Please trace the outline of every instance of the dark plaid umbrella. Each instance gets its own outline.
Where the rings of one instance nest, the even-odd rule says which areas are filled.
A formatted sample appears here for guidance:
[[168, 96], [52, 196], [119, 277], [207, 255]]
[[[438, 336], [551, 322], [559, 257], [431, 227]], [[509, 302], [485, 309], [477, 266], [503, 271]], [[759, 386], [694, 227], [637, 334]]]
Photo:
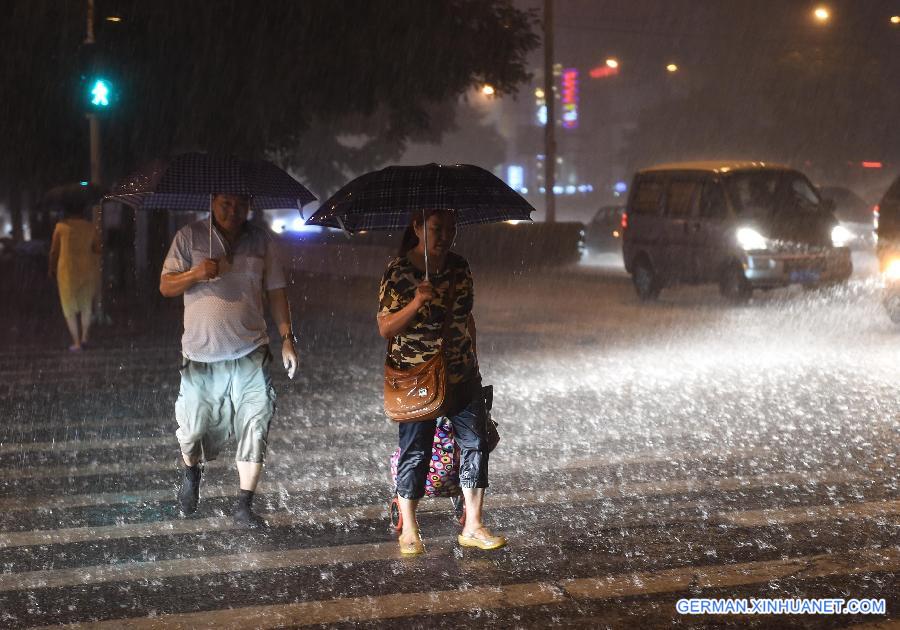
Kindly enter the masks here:
[[535, 210], [526, 200], [493, 174], [477, 166], [461, 164], [447, 165], [431, 164], [417, 166], [393, 166], [365, 174], [347, 184], [323, 203], [306, 224], [341, 228], [351, 233], [363, 230], [386, 230], [403, 229], [409, 224], [412, 213], [435, 209], [454, 209], [458, 226], [514, 220], [530, 220], [530, 213]]
[[269, 162], [258, 160], [243, 160], [230, 156], [196, 153], [180, 154], [169, 161], [157, 160], [115, 185], [105, 200], [119, 201], [137, 209], [160, 209], [201, 211], [210, 209], [211, 194], [247, 195], [251, 197], [251, 208], [256, 210], [301, 208], [316, 198], [311, 192], [287, 173]]
[[[213, 154], [188, 153], [179, 155], [168, 161], [157, 160], [113, 187], [105, 200], [122, 202], [137, 209], [162, 209], [196, 211], [212, 211], [212, 199], [214, 194], [250, 195], [250, 207], [255, 210], [302, 208], [306, 204], [316, 199], [312, 193], [283, 170], [268, 162], [257, 160], [242, 160], [235, 157]], [[209, 249], [212, 254], [212, 217], [209, 219]]]

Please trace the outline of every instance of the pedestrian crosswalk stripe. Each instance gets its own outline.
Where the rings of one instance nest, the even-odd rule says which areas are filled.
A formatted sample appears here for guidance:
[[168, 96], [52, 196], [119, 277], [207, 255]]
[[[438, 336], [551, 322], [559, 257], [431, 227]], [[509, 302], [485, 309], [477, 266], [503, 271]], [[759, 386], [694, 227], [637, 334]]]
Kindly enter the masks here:
[[[619, 465], [649, 464], [659, 462], [672, 462], [693, 459], [712, 459], [716, 458], [747, 459], [757, 455], [765, 455], [771, 459], [777, 455], [772, 449], [766, 448], [730, 449], [673, 452], [669, 451], [652, 450], [622, 455], [604, 455], [560, 460], [553, 465], [530, 464], [526, 466], [521, 464], [499, 465], [503, 470], [527, 471], [536, 473], [572, 469]], [[24, 466], [9, 468], [0, 468], [0, 479], [8, 480], [70, 478], [108, 474], [166, 471], [171, 470], [177, 459], [177, 451], [171, 459], [153, 461], [74, 464], [55, 466]], [[307, 462], [329, 452], [333, 458], [340, 448], [302, 451], [291, 450], [286, 452]], [[131, 438], [148, 441], [131, 445], [170, 446], [174, 451], [178, 448], [173, 437], [155, 437], [151, 438]], [[277, 448], [270, 445], [267, 468], [277, 468], [291, 461], [281, 456]], [[371, 455], [379, 454], [373, 449], [382, 449], [386, 460], [391, 446], [371, 445], [371, 438], [378, 432], [370, 431], [364, 441], [372, 448]], [[206, 465], [218, 468], [234, 465], [223, 457]], [[296, 440], [285, 435], [276, 436], [271, 441], [288, 443], [296, 448]], [[91, 441], [85, 440], [72, 443], [89, 445]]]
[[[866, 548], [839, 553], [804, 556], [785, 559], [705, 566], [687, 566], [668, 569], [576, 579], [511, 584], [500, 586], [481, 586], [452, 590], [405, 593], [247, 607], [243, 608], [111, 620], [70, 625], [69, 628], [100, 630], [125, 626], [133, 630], [216, 628], [235, 630], [375, 621], [480, 610], [498, 610], [564, 603], [570, 599], [604, 600], [646, 594], [676, 593], [692, 588], [710, 588], [763, 584], [775, 579], [804, 579], [900, 571], [900, 548]], [[361, 561], [370, 560], [379, 555], [379, 550], [369, 549], [362, 553]], [[449, 545], [442, 541], [439, 552], [449, 552]]]
[[[71, 453], [83, 451], [114, 450], [125, 448], [151, 447], [169, 447], [177, 454], [178, 446], [174, 436], [174, 423], [171, 423], [172, 435], [163, 436], [124, 438], [73, 440], [64, 440], [48, 442], [26, 442], [16, 443], [8, 442], [0, 444], [0, 455], [16, 454], [24, 452], [60, 452]], [[280, 443], [292, 446], [296, 445], [296, 440], [291, 431], [279, 431], [269, 436], [269, 443]], [[320, 452], [329, 452], [332, 456], [339, 449], [330, 449]], [[377, 447], [385, 448], [371, 443], [369, 439], [369, 445], [373, 450]], [[310, 452], [304, 452], [304, 459], [308, 456]], [[323, 436], [329, 433], [323, 431]]]
[[[135, 447], [169, 447], [172, 453], [163, 460], [99, 463], [95, 461], [89, 463], [54, 466], [26, 466], [0, 469], [0, 479], [8, 480], [42, 479], [70, 479], [80, 477], [102, 475], [165, 472], [174, 470], [178, 463], [179, 457], [178, 445], [173, 438], [132, 438], [118, 442], [129, 442], [116, 448]], [[339, 450], [335, 448], [300, 450], [299, 454], [281, 455], [278, 448], [271, 444], [296, 445], [295, 441], [288, 436], [270, 438], [267, 459], [271, 462], [265, 466], [269, 469], [277, 469], [293, 463], [294, 456], [307, 464], [313, 462], [334, 460]], [[225, 449], [218, 459], [206, 463], [205, 466], [215, 469], [234, 467], [233, 445], [226, 445]], [[376, 451], [377, 446], [369, 444], [373, 456], [388, 449]], [[87, 440], [76, 444], [90, 444]], [[135, 440], [147, 440], [139, 443]]]
[[[172, 429], [168, 435], [126, 438], [97, 439], [93, 438], [85, 439], [74, 438], [49, 441], [20, 441], [0, 440], [0, 455], [15, 454], [27, 452], [72, 452], [94, 450], [113, 450], [123, 448], [146, 446], [167, 446], [177, 450], [177, 442], [174, 435], [176, 424], [174, 418], [160, 420], [157, 426]], [[295, 445], [297, 438], [324, 437], [346, 437], [357, 435], [371, 445], [373, 435], [395, 436], [396, 427], [387, 423], [373, 423], [367, 427], [364, 435], [359, 432], [359, 424], [350, 424], [312, 427], [302, 426], [294, 428], [279, 418], [272, 429], [270, 439]], [[74, 431], [82, 431], [81, 427], [75, 426]], [[382, 447], [387, 451], [390, 447], [386, 444]]]
[[65, 429], [78, 431], [90, 429], [101, 429], [113, 427], [125, 427], [144, 426], [151, 427], [174, 423], [173, 417], [152, 416], [154, 417], [103, 418], [94, 418], [78, 420], [65, 419], [61, 420], [57, 419], [42, 422], [38, 421], [23, 423], [13, 423], [7, 424], [2, 427], [3, 432], [9, 435], [16, 435], [32, 431]]
[[[56, 509], [141, 503], [170, 500], [174, 500], [174, 492], [171, 488], [162, 490], [145, 490], [130, 492], [99, 493], [84, 495], [64, 495], [26, 498], [20, 497], [8, 497], [0, 498], [0, 510], [9, 511], [28, 511], [38, 509]], [[284, 482], [267, 483], [263, 479], [256, 495], [291, 493], [312, 490], [332, 490], [345, 489], [354, 482], [359, 485], [365, 483], [364, 479], [347, 476], [334, 476]], [[237, 491], [235, 486], [203, 485], [201, 491], [202, 496], [208, 498], [234, 495]], [[233, 462], [223, 462], [219, 467], [224, 469]], [[265, 490], [267, 485], [274, 486], [270, 491]], [[371, 477], [367, 481], [371, 485]]]
[[844, 630], [900, 630], [900, 620], [893, 621], [879, 621], [867, 623], [855, 624], [842, 629]]
[[[40, 496], [27, 498], [23, 497], [0, 497], [0, 509], [8, 512], [32, 510], [42, 508], [55, 508], [59, 509], [113, 504], [138, 503], [171, 498], [171, 492], [163, 490], [137, 490], [130, 492], [108, 493], [96, 493], [85, 495]], [[582, 458], [565, 462], [545, 470], [538, 470], [529, 465], [496, 466], [496, 470], [502, 473], [563, 471], [630, 463], [651, 463], [657, 461], [671, 462], [678, 454], [669, 452], [663, 460], [638, 455], [633, 459]], [[319, 484], [328, 478], [317, 477], [318, 481], [296, 479], [292, 482], [282, 481], [267, 482], [264, 477], [257, 494], [301, 492], [310, 488], [310, 484]], [[850, 481], [857, 479], [853, 474], [839, 471], [832, 473], [825, 473], [826, 477], [796, 473], [783, 473], [790, 482], [802, 482], [808, 479], [812, 482], [822, 478]], [[203, 488], [204, 496], [228, 496], [235, 491], [227, 487], [208, 486]], [[324, 458], [329, 451], [321, 451], [319, 455], [303, 454], [302, 458], [305, 463], [317, 458]], [[672, 483], [690, 487], [692, 480], [673, 480]], [[163, 464], [159, 470], [173, 469], [176, 461], [167, 466]], [[689, 457], [701, 457], [699, 453], [691, 452]], [[371, 485], [372, 480], [370, 475], [364, 482]], [[272, 490], [265, 489], [270, 483], [276, 487]], [[734, 479], [753, 479], [757, 477], [740, 477]], [[216, 467], [227, 467], [223, 462]], [[708, 452], [704, 456], [710, 456]]]
[[[0, 532], [0, 548], [71, 543], [155, 536], [175, 535], [230, 530], [234, 528], [230, 518], [215, 518], [170, 520], [147, 523], [131, 523], [102, 526], [16, 532]], [[628, 496], [641, 495], [647, 488], [645, 484], [623, 484], [619, 489], [581, 490], [562, 490], [489, 495], [488, 503], [492, 509], [541, 506], [585, 502], [611, 496]], [[386, 518], [387, 496], [384, 503], [378, 504], [323, 509], [295, 514], [289, 511], [280, 511], [264, 515], [272, 526], [295, 526], [314, 525]], [[879, 501], [850, 504], [840, 507], [840, 518], [854, 519], [875, 518], [900, 514], [900, 501]], [[806, 507], [772, 510], [762, 525], [779, 523], [784, 524], [821, 520], [835, 519], [834, 513], [822, 510], [812, 512]], [[716, 523], [741, 524], [743, 511], [717, 513], [706, 520]], [[442, 500], [421, 502], [419, 513], [449, 511], [449, 502]], [[703, 501], [689, 501], [670, 506], [674, 510], [696, 509], [708, 505]], [[654, 486], [656, 491], [667, 491], [668, 487]], [[832, 479], [821, 483], [833, 483]]]
[[790, 578], [802, 580], [819, 578], [836, 575], [852, 575], [864, 573], [891, 572], [900, 569], [900, 547], [854, 549], [846, 552], [776, 560], [671, 569], [642, 573], [637, 581], [635, 575], [613, 576], [564, 580], [561, 584], [566, 593], [577, 599], [603, 599], [656, 593], [675, 592], [691, 587], [700, 588], [719, 588], [769, 582], [773, 580]]
[[72, 452], [94, 450], [114, 450], [124, 448], [150, 446], [163, 443], [162, 438], [156, 437], [141, 437], [139, 438], [111, 439], [107, 440], [68, 440], [48, 442], [17, 443], [7, 442], [0, 444], [0, 455], [15, 454], [27, 452]]
[[[132, 562], [77, 568], [4, 574], [0, 574], [0, 592], [31, 590], [41, 588], [59, 588], [100, 583], [162, 579], [173, 577], [195, 576], [242, 571], [260, 571], [303, 566], [318, 566], [388, 560], [400, 557], [398, 545], [394, 540], [388, 542], [370, 543], [351, 545], [293, 549], [143, 562]], [[451, 536], [430, 540], [430, 547], [442, 554], [451, 553]]]
[[[101, 418], [56, 420], [47, 422], [33, 422], [0, 425], [0, 431], [9, 436], [20, 435], [35, 431], [47, 431], [65, 429], [71, 431], [78, 431], [132, 427], [152, 428], [161, 426], [174, 428], [175, 424], [174, 414], [143, 417], [113, 418]], [[299, 431], [323, 431], [332, 430], [336, 434], [345, 434], [359, 428], [359, 423], [345, 422], [329, 422], [323, 425], [295, 424], [296, 417], [279, 412], [274, 421], [273, 429], [283, 430], [287, 429]], [[382, 427], [396, 433], [396, 426], [386, 421], [382, 423], [374, 422], [366, 430]]]
[[900, 500], [892, 501], [853, 503], [834, 505], [815, 505], [797, 508], [781, 509], [767, 509], [720, 513], [719, 518], [728, 523], [745, 527], [757, 527], [775, 523], [787, 525], [797, 523], [827, 519], [832, 520], [858, 518], [877, 518], [900, 514]]

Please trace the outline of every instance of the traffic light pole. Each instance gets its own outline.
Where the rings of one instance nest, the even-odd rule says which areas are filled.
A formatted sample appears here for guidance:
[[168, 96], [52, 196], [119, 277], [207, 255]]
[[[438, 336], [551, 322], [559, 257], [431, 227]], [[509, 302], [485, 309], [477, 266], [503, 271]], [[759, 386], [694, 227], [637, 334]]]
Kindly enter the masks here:
[[[90, 113], [86, 115], [89, 122], [90, 154], [90, 173], [91, 183], [98, 186], [102, 185], [101, 182], [102, 172], [101, 163], [100, 122], [96, 114]], [[94, 12], [95, 5], [94, 0], [86, 0], [86, 36], [84, 42], [88, 46], [96, 43], [94, 27]]]
[[98, 116], [92, 112], [86, 115], [89, 122], [90, 144], [90, 180], [93, 185], [101, 186], [102, 172], [101, 152], [100, 123]]
[[[100, 129], [100, 121], [96, 113], [88, 113], [86, 117], [89, 123], [90, 161], [90, 182], [96, 186], [102, 186], [101, 136]], [[95, 296], [97, 320], [102, 323], [111, 323], [111, 319], [105, 311], [104, 289], [105, 285], [103, 269], [103, 222], [102, 205], [98, 204], [93, 208], [92, 215], [94, 226], [100, 236], [101, 249], [100, 260], [100, 276], [99, 285]], [[96, 43], [94, 28], [94, 0], [86, 0], [86, 35], [84, 43], [89, 46]]]
[[554, 190], [556, 178], [555, 173], [556, 159], [555, 116], [555, 99], [553, 65], [554, 48], [553, 27], [553, 0], [544, 0], [543, 24], [544, 36], [544, 91], [546, 107], [544, 164], [545, 208], [545, 221], [549, 223], [555, 222], [556, 216], [555, 195]]
[[86, 35], [85, 44], [91, 44], [95, 43], [94, 28], [94, 0], [86, 0]]

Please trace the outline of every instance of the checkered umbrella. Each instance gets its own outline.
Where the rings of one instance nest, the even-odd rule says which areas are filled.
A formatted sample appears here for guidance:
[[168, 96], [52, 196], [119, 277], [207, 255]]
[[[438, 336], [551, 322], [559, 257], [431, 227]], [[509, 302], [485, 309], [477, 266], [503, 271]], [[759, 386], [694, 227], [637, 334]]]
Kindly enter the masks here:
[[405, 228], [410, 223], [411, 213], [434, 209], [451, 209], [455, 211], [457, 225], [465, 225], [498, 222], [509, 220], [530, 220], [530, 213], [535, 210], [526, 200], [490, 172], [473, 165], [444, 165], [432, 163], [418, 166], [393, 166], [365, 174], [347, 184], [328, 199], [306, 223], [312, 225], [341, 228], [351, 233], [363, 230], [392, 230]]
[[257, 160], [243, 160], [230, 156], [196, 153], [180, 154], [169, 161], [157, 160], [126, 178], [111, 189], [105, 200], [122, 202], [137, 209], [161, 209], [195, 211], [209, 210], [211, 195], [216, 194], [246, 195], [251, 197], [251, 208], [257, 210], [299, 208], [316, 199], [311, 192], [287, 173], [269, 162]]
[[[168, 162], [157, 160], [113, 187], [104, 200], [121, 202], [138, 209], [161, 209], [212, 212], [212, 199], [215, 194], [250, 195], [250, 207], [255, 210], [302, 208], [306, 204], [316, 199], [309, 190], [284, 171], [268, 162], [243, 160], [230, 156], [196, 153], [187, 153], [176, 156]], [[213, 221], [210, 215], [209, 228], [209, 251], [212, 256]]]

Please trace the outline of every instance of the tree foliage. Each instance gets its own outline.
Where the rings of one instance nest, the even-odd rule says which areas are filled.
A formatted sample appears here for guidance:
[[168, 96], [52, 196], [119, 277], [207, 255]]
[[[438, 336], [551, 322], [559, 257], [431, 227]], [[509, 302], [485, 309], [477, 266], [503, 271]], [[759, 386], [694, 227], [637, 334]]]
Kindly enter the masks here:
[[[515, 9], [511, 0], [268, 0], [258, 2], [247, 0], [96, 0], [97, 39], [121, 96], [102, 123], [106, 181], [112, 180], [148, 159], [183, 150], [225, 151], [250, 156], [269, 156], [296, 170], [306, 183], [322, 194], [342, 183], [346, 176], [398, 158], [411, 139], [436, 139], [454, 123], [445, 106], [471, 87], [488, 81], [501, 93], [511, 93], [528, 77], [525, 56], [538, 45], [534, 14]], [[84, 2], [49, 0], [15, 0], [0, 24], [3, 50], [0, 80], [0, 134], [8, 148], [0, 156], [0, 184], [8, 189], [25, 186], [36, 191], [56, 182], [87, 177], [88, 162], [87, 129], [80, 101], [78, 50], [85, 33]], [[121, 16], [121, 23], [104, 20], [111, 15]]]

